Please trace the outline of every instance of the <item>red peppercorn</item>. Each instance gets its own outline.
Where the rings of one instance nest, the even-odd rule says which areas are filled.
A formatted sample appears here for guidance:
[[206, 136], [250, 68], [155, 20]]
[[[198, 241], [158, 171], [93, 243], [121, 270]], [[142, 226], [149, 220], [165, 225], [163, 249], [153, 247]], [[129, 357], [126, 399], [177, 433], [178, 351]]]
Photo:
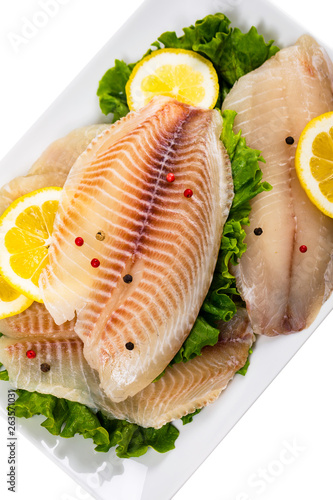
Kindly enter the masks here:
[[82, 237], [77, 237], [75, 240], [75, 244], [80, 247], [81, 246], [84, 244], [84, 241]]
[[299, 248], [300, 252], [303, 253], [307, 252], [307, 246], [305, 245], [301, 245]]
[[190, 189], [186, 189], [184, 192], [184, 196], [188, 198], [192, 197], [193, 195], [193, 191]]
[[95, 268], [99, 267], [100, 265], [100, 261], [96, 258], [95, 258], [91, 260], [91, 266]]
[[33, 350], [29, 350], [26, 352], [26, 356], [30, 359], [32, 359], [36, 357], [36, 352]]
[[175, 175], [172, 173], [168, 173], [166, 177], [166, 180], [169, 182], [174, 182], [175, 178]]

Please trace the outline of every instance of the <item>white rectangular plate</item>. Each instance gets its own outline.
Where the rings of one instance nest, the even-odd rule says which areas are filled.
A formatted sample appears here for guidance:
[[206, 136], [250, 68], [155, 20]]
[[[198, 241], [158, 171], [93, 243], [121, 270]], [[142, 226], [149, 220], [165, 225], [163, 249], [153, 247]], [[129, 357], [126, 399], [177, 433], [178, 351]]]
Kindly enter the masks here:
[[[196, 416], [192, 424], [184, 426], [177, 424], [181, 431], [174, 451], [161, 455], [151, 450], [142, 458], [122, 460], [118, 458], [113, 449], [107, 454], [93, 452], [93, 443], [78, 436], [69, 440], [53, 437], [39, 425], [44, 418], [37, 417], [19, 422], [19, 430], [42, 451], [51, 458], [97, 499], [130, 500], [169, 500], [219, 443], [309, 337], [333, 307], [333, 297], [323, 307], [317, 319], [308, 330], [291, 336], [274, 338], [260, 338], [251, 359], [251, 365], [246, 377], [237, 375], [220, 399]], [[20, 141], [0, 164], [0, 186], [15, 176], [24, 174], [47, 145], [55, 139], [64, 135], [74, 128], [106, 120], [100, 113], [96, 93], [98, 81], [116, 58], [132, 62], [140, 58], [154, 40], [164, 31], [178, 31], [210, 13], [223, 12], [232, 20], [233, 25], [247, 31], [254, 24], [267, 40], [272, 39], [281, 47], [293, 44], [305, 30], [264, 0], [167, 0], [147, 0], [98, 54]], [[3, 382], [0, 386], [0, 412], [5, 416], [8, 384]]]

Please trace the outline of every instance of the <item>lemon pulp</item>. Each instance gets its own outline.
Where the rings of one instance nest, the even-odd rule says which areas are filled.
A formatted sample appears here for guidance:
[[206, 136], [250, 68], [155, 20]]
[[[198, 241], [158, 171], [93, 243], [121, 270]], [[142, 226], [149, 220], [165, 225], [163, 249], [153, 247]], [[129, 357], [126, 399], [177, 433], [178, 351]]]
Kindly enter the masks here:
[[142, 60], [135, 66], [126, 86], [127, 101], [131, 110], [138, 110], [149, 102], [154, 97], [160, 95], [174, 98], [186, 104], [210, 109], [214, 107], [218, 97], [219, 87], [217, 74], [211, 62], [193, 51], [180, 49], [162, 49], [154, 52]]
[[315, 118], [309, 122], [301, 134], [297, 147], [295, 158], [295, 165], [297, 174], [301, 184], [312, 202], [326, 215], [333, 217], [333, 112], [329, 112]]
[[19, 198], [8, 208], [0, 219], [0, 271], [4, 279], [16, 290], [33, 300], [43, 302], [38, 286], [38, 281], [42, 271], [48, 263], [48, 253], [54, 221], [59, 202], [61, 188], [44, 188]]

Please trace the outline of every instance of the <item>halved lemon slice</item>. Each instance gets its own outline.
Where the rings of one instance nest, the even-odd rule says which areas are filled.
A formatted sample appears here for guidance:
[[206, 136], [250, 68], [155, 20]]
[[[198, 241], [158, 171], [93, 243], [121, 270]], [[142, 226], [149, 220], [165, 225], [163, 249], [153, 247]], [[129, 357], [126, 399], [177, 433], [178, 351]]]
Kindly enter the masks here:
[[296, 152], [295, 161], [296, 171], [302, 186], [313, 203], [325, 214], [333, 218], [333, 112], [329, 112], [315, 118], [307, 124], [300, 137]]
[[30, 299], [42, 302], [42, 297], [38, 286], [38, 282], [41, 271], [48, 264], [48, 252], [55, 215], [57, 211], [62, 188], [51, 187], [35, 191], [20, 198], [13, 202], [0, 218], [0, 274], [12, 287]]
[[0, 276], [0, 319], [8, 317], [13, 316], [22, 312], [29, 307], [33, 302], [33, 300], [29, 299], [13, 288]]
[[195, 52], [189, 50], [177, 49], [162, 49], [154, 52], [140, 61], [134, 68], [129, 80], [126, 85], [126, 92], [128, 104], [131, 110], [139, 110], [151, 100], [154, 96], [161, 95], [174, 98], [181, 102], [191, 105], [208, 109], [212, 109], [217, 102], [219, 89], [218, 78], [217, 74], [212, 63]]

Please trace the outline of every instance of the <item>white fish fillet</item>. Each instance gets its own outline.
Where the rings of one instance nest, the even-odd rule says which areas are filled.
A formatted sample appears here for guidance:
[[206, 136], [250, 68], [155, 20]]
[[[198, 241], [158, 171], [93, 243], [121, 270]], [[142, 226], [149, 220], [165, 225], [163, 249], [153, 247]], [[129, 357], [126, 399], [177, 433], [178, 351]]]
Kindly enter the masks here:
[[[13, 339], [2, 336], [0, 340], [0, 361], [8, 371], [10, 381], [13, 387], [39, 393], [48, 394], [74, 401], [93, 407], [95, 406], [91, 388], [98, 388], [98, 380], [94, 383], [94, 373], [84, 359], [82, 348], [82, 342], [78, 339], [59, 339], [31, 338]], [[36, 358], [27, 358], [26, 352], [32, 349], [36, 354]], [[51, 369], [47, 372], [41, 371], [41, 364], [48, 364]]]
[[46, 187], [62, 187], [66, 181], [69, 171], [77, 159], [83, 152], [95, 137], [108, 128], [110, 124], [98, 124], [76, 129], [65, 136], [53, 142], [41, 155], [31, 168], [26, 176], [20, 176], [14, 179], [0, 189], [0, 215], [14, 201], [18, 198], [32, 191]]
[[[0, 215], [19, 197], [39, 189], [47, 187], [63, 187], [70, 169], [78, 157], [95, 137], [110, 126], [107, 124], [99, 124], [77, 129], [66, 136], [53, 142], [43, 153], [26, 176], [20, 176], [15, 178], [0, 189]], [[46, 338], [52, 338], [61, 336], [67, 338], [76, 338], [77, 336], [74, 331], [74, 321], [66, 323], [60, 327], [55, 323], [43, 304], [36, 303], [21, 314], [0, 320], [0, 332], [10, 337], [19, 338], [30, 336], [34, 337], [42, 335]]]
[[[247, 251], [233, 270], [236, 276], [238, 288], [246, 304], [255, 333], [268, 335], [287, 334], [300, 331], [309, 326], [317, 315], [323, 303], [332, 291], [333, 220], [325, 216], [313, 205], [300, 185], [294, 167], [294, 156], [300, 134], [308, 122], [314, 117], [333, 110], [333, 67], [325, 51], [309, 36], [302, 36], [294, 46], [282, 50], [256, 70], [240, 78], [224, 101], [223, 108], [235, 110], [238, 114], [235, 121], [235, 131], [241, 131], [250, 147], [260, 150], [267, 163], [261, 165], [264, 179], [274, 187], [272, 191], [261, 193], [251, 203], [250, 225], [246, 230]], [[289, 136], [295, 139], [294, 145], [288, 145], [285, 140]], [[254, 234], [256, 227], [264, 231], [259, 237]], [[301, 245], [307, 246], [307, 253], [301, 253], [299, 249]]]
[[220, 327], [221, 331], [219, 342], [214, 346], [208, 346], [203, 349], [201, 355], [185, 363], [175, 364], [167, 369], [164, 375], [157, 381], [152, 383], [142, 391], [120, 403], [110, 403], [108, 409], [115, 417], [133, 422], [145, 427], [153, 427], [158, 428], [168, 422], [182, 417], [215, 401], [226, 387], [237, 371], [244, 366], [248, 356], [248, 352], [255, 339], [246, 311], [244, 309], [239, 311], [229, 323], [221, 322]]
[[77, 159], [85, 150], [94, 138], [111, 126], [108, 124], [97, 124], [76, 129], [65, 136], [55, 141], [47, 148], [33, 165], [28, 173], [33, 174], [39, 174], [52, 172], [56, 172], [59, 174], [64, 174], [67, 176], [71, 168]]
[[[79, 340], [69, 340], [23, 339], [16, 341], [2, 337], [0, 341], [0, 361], [8, 370], [10, 381], [14, 387], [53, 395], [75, 401], [103, 411], [108, 415], [147, 427], [159, 428], [168, 422], [177, 419], [213, 402], [225, 388], [234, 375], [246, 362], [249, 349], [254, 341], [254, 337], [246, 311], [239, 310], [230, 323], [221, 322], [219, 343], [212, 347], [205, 347], [201, 355], [185, 363], [180, 363], [167, 368], [165, 374], [157, 381], [152, 383], [142, 391], [122, 402], [116, 403], [109, 400], [99, 385], [98, 373], [90, 367], [83, 356], [83, 343]], [[51, 369], [46, 373], [40, 370], [41, 363], [48, 363]], [[33, 360], [26, 357], [26, 352], [31, 349], [37, 353]]]
[[62, 187], [67, 179], [67, 175], [65, 174], [54, 172], [43, 173], [17, 177], [5, 185], [0, 190], [0, 215], [18, 198], [33, 191], [47, 187]]
[[60, 326], [56, 324], [44, 305], [40, 303], [34, 302], [31, 306], [20, 314], [3, 319], [0, 320], [0, 332], [6, 336], [17, 339], [26, 338], [32, 338], [39, 337], [44, 339], [61, 338], [78, 338], [74, 331], [75, 319], [69, 322], [64, 323]]
[[[137, 113], [131, 113], [99, 136], [73, 166], [65, 185], [55, 222], [49, 256], [50, 263], [41, 275], [40, 284], [45, 304], [57, 324], [72, 319], [77, 311], [76, 332], [85, 344], [84, 354], [91, 367], [98, 370], [103, 389], [112, 400], [121, 401], [143, 389], [162, 371], [179, 349], [193, 325], [210, 284], [215, 266], [223, 228], [233, 197], [230, 163], [220, 140], [222, 121], [218, 111], [194, 108], [165, 97], [158, 97]], [[167, 172], [174, 172], [176, 180], [171, 184], [166, 181]], [[77, 248], [74, 242], [77, 235], [84, 239], [84, 245]], [[194, 195], [189, 199], [184, 196], [184, 189], [191, 189]], [[91, 267], [91, 259], [98, 259], [100, 267]], [[127, 284], [122, 278], [129, 274], [133, 281]], [[105, 237], [102, 242], [95, 237], [101, 231]]]

